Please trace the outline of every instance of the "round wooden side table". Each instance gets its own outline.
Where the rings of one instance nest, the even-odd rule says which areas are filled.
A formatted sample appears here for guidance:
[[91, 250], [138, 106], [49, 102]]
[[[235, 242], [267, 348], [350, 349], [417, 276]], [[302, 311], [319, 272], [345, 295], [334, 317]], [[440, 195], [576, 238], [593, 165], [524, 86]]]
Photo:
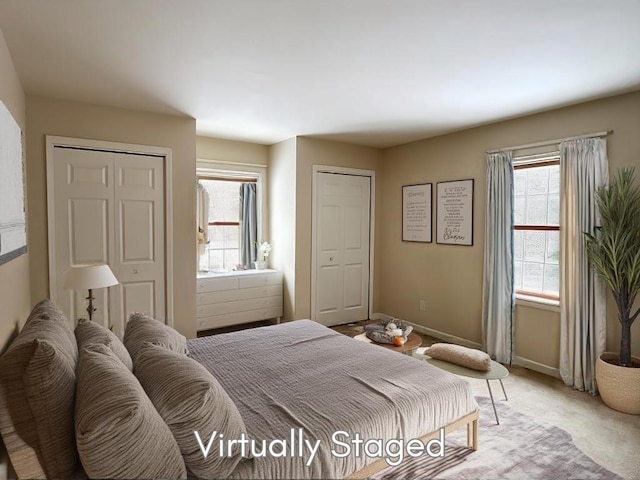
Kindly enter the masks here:
[[362, 341], [386, 348], [390, 350], [398, 352], [403, 354], [410, 355], [412, 351], [421, 346], [422, 342], [422, 337], [418, 334], [413, 332], [409, 334], [409, 335], [404, 345], [400, 346], [395, 346], [391, 344], [386, 344], [374, 342], [367, 337], [365, 333], [360, 334], [352, 338], [357, 340]]

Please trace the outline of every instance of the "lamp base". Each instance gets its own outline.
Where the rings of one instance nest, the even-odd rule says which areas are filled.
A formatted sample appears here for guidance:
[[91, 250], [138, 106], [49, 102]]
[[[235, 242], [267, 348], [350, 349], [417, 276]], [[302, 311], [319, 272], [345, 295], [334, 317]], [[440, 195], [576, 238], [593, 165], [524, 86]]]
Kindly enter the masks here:
[[92, 295], [92, 289], [88, 289], [88, 297], [85, 298], [89, 301], [87, 302], [89, 302], [86, 310], [88, 314], [90, 322], [92, 320], [92, 316], [95, 311], [98, 309], [93, 307], [93, 302], [94, 298]]

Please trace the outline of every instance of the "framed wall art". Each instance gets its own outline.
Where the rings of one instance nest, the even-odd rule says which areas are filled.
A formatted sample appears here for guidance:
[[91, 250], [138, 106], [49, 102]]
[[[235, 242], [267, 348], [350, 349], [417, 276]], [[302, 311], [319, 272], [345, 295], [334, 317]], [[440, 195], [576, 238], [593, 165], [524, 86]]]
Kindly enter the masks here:
[[0, 266], [26, 253], [27, 249], [24, 186], [22, 133], [20, 128], [5, 105], [0, 100]]
[[473, 211], [474, 179], [463, 180], [442, 182], [437, 183], [437, 233], [436, 242], [440, 244], [447, 244], [473, 246]]
[[402, 240], [409, 242], [421, 242], [428, 243], [432, 242], [432, 183], [425, 184], [405, 185], [402, 188]]

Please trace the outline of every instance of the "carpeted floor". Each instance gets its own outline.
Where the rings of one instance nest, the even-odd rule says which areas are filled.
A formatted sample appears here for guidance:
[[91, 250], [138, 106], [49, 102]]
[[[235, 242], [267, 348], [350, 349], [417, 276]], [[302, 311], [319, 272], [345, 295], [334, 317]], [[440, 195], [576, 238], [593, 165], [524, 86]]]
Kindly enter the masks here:
[[[640, 456], [638, 452], [640, 441], [640, 415], [627, 415], [612, 410], [605, 406], [599, 398], [567, 387], [558, 379], [516, 366], [508, 366], [511, 375], [503, 381], [510, 400], [505, 402], [498, 387], [494, 389], [498, 411], [502, 420], [504, 408], [532, 419], [537, 424], [556, 427], [565, 433], [571, 444], [579, 452], [598, 465], [622, 478], [640, 480]], [[480, 452], [483, 456], [488, 454], [485, 435], [492, 436], [495, 430], [497, 437], [503, 436], [509, 442], [509, 436], [501, 434], [500, 426], [480, 428]], [[364, 331], [364, 322], [333, 327], [337, 331], [349, 336], [354, 336]], [[475, 396], [488, 398], [486, 383], [481, 380], [467, 379], [471, 385]], [[481, 423], [490, 422], [494, 420], [490, 403], [485, 405], [481, 397]], [[552, 474], [538, 477], [528, 473], [516, 478], [563, 478]], [[422, 334], [424, 348], [439, 340]], [[508, 477], [506, 473], [501, 475], [489, 473], [488, 478]], [[592, 477], [572, 476], [566, 478], [604, 478], [600, 476]], [[469, 478], [480, 478], [477, 474]], [[456, 478], [466, 478], [460, 475]]]
[[[378, 480], [439, 478], [446, 479], [482, 479], [493, 478], [518, 480], [523, 479], [570, 479], [616, 480], [621, 478], [593, 461], [576, 447], [568, 433], [560, 428], [534, 420], [533, 418], [515, 411], [503, 402], [499, 412], [501, 422], [498, 426], [491, 415], [480, 415], [480, 450], [475, 452], [465, 447], [466, 437], [466, 430], [455, 432], [445, 439], [445, 458], [433, 458], [427, 455], [408, 460], [398, 467], [389, 467], [371, 478]], [[476, 397], [482, 411], [491, 411], [490, 398]]]

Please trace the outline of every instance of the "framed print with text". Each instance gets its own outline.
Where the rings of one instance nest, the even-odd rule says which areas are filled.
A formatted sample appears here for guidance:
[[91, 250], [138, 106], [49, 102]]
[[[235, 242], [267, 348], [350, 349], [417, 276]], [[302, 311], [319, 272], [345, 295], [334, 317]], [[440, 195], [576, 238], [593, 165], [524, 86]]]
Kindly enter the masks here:
[[473, 201], [474, 179], [465, 180], [442, 182], [437, 183], [436, 205], [437, 215], [437, 230], [436, 243], [441, 244], [447, 244], [473, 246]]
[[432, 183], [408, 185], [402, 186], [402, 240], [409, 242], [421, 242], [428, 243], [432, 242]]

